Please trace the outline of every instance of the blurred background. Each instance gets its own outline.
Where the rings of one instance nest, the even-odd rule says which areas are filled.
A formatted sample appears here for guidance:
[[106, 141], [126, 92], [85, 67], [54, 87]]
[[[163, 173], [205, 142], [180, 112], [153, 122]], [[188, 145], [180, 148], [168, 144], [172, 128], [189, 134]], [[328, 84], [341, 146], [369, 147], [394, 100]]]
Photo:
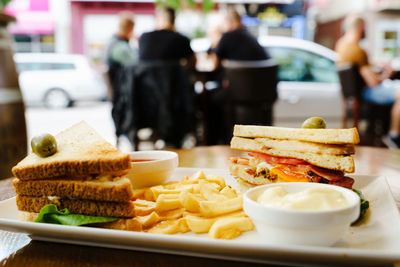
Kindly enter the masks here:
[[[345, 108], [340, 80], [335, 63], [337, 55], [334, 51], [335, 44], [342, 35], [342, 22], [348, 14], [356, 12], [362, 15], [365, 20], [366, 38], [359, 44], [366, 50], [370, 61], [378, 65], [390, 63], [395, 70], [400, 70], [400, 0], [394, 0], [226, 0], [188, 1], [166, 0], [167, 4], [177, 10], [175, 29], [190, 39], [191, 47], [197, 56], [197, 69], [201, 72], [207, 72], [211, 64], [205, 56], [210, 44], [207, 34], [208, 30], [222, 21], [221, 12], [232, 6], [239, 11], [244, 27], [256, 37], [261, 46], [265, 48], [279, 67], [277, 89], [278, 97], [273, 106], [273, 125], [280, 126], [300, 127], [305, 118], [319, 116], [325, 119], [329, 128], [343, 127], [344, 113], [350, 112], [344, 120], [349, 120], [348, 127], [352, 126], [352, 111]], [[107, 67], [104, 59], [108, 43], [118, 25], [118, 12], [129, 10], [134, 13], [134, 36], [129, 43], [133, 50], [138, 50], [138, 42], [142, 34], [155, 29], [155, 10], [160, 1], [146, 0], [97, 1], [93, 0], [13, 0], [5, 7], [4, 12], [15, 17], [17, 21], [9, 24], [8, 30], [12, 37], [14, 59], [18, 72], [18, 78], [24, 104], [28, 139], [45, 131], [54, 134], [84, 119], [112, 144], [118, 143], [111, 114], [110, 87], [107, 77]], [[205, 135], [204, 116], [204, 104], [200, 98], [196, 116], [198, 120], [193, 133], [185, 139], [184, 147], [208, 144]], [[213, 89], [213, 81], [201, 79], [194, 79], [193, 87], [197, 96]], [[122, 138], [117, 145], [123, 150], [132, 150], [131, 138]], [[361, 132], [366, 132], [368, 127], [367, 118], [362, 112], [358, 126]], [[373, 140], [367, 136], [363, 141], [366, 145], [383, 146], [379, 138]], [[151, 129], [146, 129], [138, 136], [144, 140], [151, 136]], [[151, 143], [142, 149], [153, 148]]]

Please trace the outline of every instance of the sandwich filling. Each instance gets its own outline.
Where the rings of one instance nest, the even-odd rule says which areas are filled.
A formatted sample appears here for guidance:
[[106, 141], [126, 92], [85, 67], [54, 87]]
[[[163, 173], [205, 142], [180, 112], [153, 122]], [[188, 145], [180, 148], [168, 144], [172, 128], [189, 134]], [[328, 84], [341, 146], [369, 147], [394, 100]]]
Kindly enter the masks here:
[[331, 170], [326, 168], [318, 167], [301, 159], [286, 157], [279, 157], [257, 152], [249, 153], [250, 158], [239, 157], [231, 158], [230, 171], [232, 175], [239, 177], [249, 184], [256, 185], [279, 182], [308, 182], [332, 184], [344, 187], [351, 189], [354, 182], [352, 178], [345, 176], [343, 171], [335, 170]]

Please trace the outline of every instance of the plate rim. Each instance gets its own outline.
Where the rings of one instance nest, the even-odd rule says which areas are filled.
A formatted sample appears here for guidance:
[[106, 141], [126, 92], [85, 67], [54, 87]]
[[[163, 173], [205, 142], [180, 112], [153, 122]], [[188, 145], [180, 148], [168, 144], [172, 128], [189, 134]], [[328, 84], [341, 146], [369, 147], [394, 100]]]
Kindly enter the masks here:
[[[196, 254], [195, 248], [219, 248], [223, 251], [232, 249], [248, 255], [239, 255], [239, 260], [249, 261], [245, 259], [257, 251], [257, 258], [262, 262], [268, 262], [268, 257], [260, 257], [264, 254], [274, 254], [275, 256], [279, 254], [297, 256], [301, 254], [306, 257], [325, 257], [328, 259], [345, 260], [353, 260], [369, 261], [374, 260], [378, 262], [391, 262], [400, 261], [400, 250], [391, 249], [389, 250], [382, 250], [340, 247], [321, 247], [301, 246], [287, 245], [257, 244], [242, 243], [229, 240], [216, 240], [205, 238], [193, 238], [193, 236], [151, 234], [140, 232], [133, 232], [108, 229], [85, 227], [44, 224], [40, 224], [10, 219], [0, 218], [0, 229], [7, 231], [29, 234], [32, 239], [48, 239], [56, 242], [65, 243], [67, 239], [69, 244], [83, 244], [86, 238], [93, 238], [86, 241], [95, 245], [97, 235], [100, 235], [104, 238], [116, 239], [120, 238], [125, 242], [132, 241], [122, 245], [126, 249], [134, 249], [140, 246], [141, 242], [156, 242], [161, 245], [166, 246], [172, 242], [175, 246], [172, 251], [165, 246], [163, 250], [168, 249], [168, 253], [173, 253], [177, 251], [177, 247], [191, 245], [192, 249], [187, 252], [179, 255]], [[386, 188], [390, 191], [390, 206], [396, 210], [397, 218], [400, 221], [399, 211], [394, 199], [387, 180], [387, 175], [357, 175], [350, 175], [355, 178], [370, 177], [383, 180]], [[177, 168], [177, 170], [194, 172], [200, 170], [206, 172], [210, 172], [214, 171], [223, 172], [229, 175], [229, 171], [225, 169], [211, 168]], [[0, 201], [0, 207], [9, 203], [15, 202], [16, 196], [5, 200]], [[213, 254], [221, 259], [229, 259], [229, 257], [218, 252]], [[117, 243], [113, 246], [113, 242], [105, 244], [101, 243], [106, 247], [116, 247]], [[63, 233], [64, 238], [56, 237], [55, 233]], [[76, 238], [68, 234], [82, 235], [82, 238]], [[37, 232], [48, 232], [48, 235], [41, 235]], [[160, 249], [156, 252], [162, 252], [162, 247], [158, 247], [153, 250]], [[198, 254], [205, 253], [201, 249]], [[400, 233], [400, 224], [398, 230]]]

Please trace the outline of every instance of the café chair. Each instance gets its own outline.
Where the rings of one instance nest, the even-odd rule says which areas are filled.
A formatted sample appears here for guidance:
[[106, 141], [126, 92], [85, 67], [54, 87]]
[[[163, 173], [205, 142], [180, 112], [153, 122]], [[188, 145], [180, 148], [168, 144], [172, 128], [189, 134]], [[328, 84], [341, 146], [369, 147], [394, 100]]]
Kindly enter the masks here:
[[347, 128], [347, 124], [350, 112], [352, 115], [353, 123], [353, 127], [359, 128], [359, 124], [362, 118], [367, 122], [367, 127], [364, 133], [360, 133], [369, 138], [362, 138], [362, 142], [368, 145], [381, 145], [381, 136], [385, 134], [388, 131], [390, 123], [390, 113], [392, 105], [383, 105], [362, 101], [362, 90], [366, 85], [360, 73], [357, 65], [348, 63], [344, 63], [337, 66], [337, 70], [339, 77], [344, 103], [344, 109], [342, 121], [342, 127]]
[[126, 67], [122, 88], [121, 107], [118, 109], [125, 114], [121, 126], [121, 130], [133, 144], [135, 150], [138, 150], [139, 139], [137, 134], [140, 129], [145, 128], [151, 128], [153, 131], [153, 136], [154, 142], [160, 139], [173, 146], [179, 148], [185, 135], [192, 131], [194, 122], [193, 118], [194, 110], [193, 106], [194, 92], [193, 88], [190, 83], [187, 72], [178, 61], [143, 61], [136, 65]]
[[337, 66], [337, 70], [339, 77], [343, 98], [344, 105], [344, 109], [342, 121], [342, 128], [347, 128], [347, 124], [349, 117], [349, 113], [351, 110], [353, 122], [353, 127], [358, 128], [360, 119], [361, 95], [362, 89], [364, 88], [365, 84], [359, 72], [358, 66], [353, 64], [348, 63], [344, 63]]
[[273, 121], [273, 105], [277, 97], [277, 81], [278, 65], [272, 60], [248, 61], [239, 61], [227, 60], [222, 63], [224, 70], [225, 78], [227, 81], [227, 103], [224, 113], [225, 118], [228, 142], [233, 132], [233, 125], [238, 124], [272, 125]]

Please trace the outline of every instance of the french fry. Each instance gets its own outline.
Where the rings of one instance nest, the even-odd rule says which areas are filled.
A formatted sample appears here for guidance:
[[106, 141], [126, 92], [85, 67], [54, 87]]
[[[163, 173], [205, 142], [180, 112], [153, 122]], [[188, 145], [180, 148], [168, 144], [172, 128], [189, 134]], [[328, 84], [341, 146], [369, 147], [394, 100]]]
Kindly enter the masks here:
[[156, 203], [156, 209], [159, 211], [164, 211], [177, 209], [182, 207], [178, 194], [162, 194], [158, 196]]
[[159, 193], [158, 192], [162, 190], [163, 190], [163, 186], [161, 185], [157, 185], [159, 186], [154, 186], [149, 188], [149, 190], [152, 192], [150, 193], [151, 192], [148, 193], [149, 197], [151, 194], [151, 198], [154, 200], [152, 201], [156, 201], [158, 197]]
[[180, 200], [182, 206], [187, 210], [191, 212], [199, 212], [200, 208], [200, 206], [199, 202], [203, 200], [200, 196], [195, 194], [182, 192], [179, 196], [179, 200]]
[[152, 188], [146, 188], [146, 189], [144, 193], [144, 199], [148, 201], [155, 201], [154, 195], [151, 189]]
[[175, 220], [165, 220], [167, 221], [162, 221], [154, 226], [148, 229], [147, 232], [157, 234], [174, 234], [179, 232], [180, 228], [179, 224], [178, 226], [179, 221]]
[[215, 175], [208, 175], [207, 177], [206, 175], [206, 180], [209, 182], [215, 183], [219, 185], [221, 189], [222, 188], [226, 186], [225, 181], [225, 179], [223, 177]]
[[[181, 182], [170, 182], [166, 184], [143, 189], [138, 189], [134, 191], [135, 202], [134, 200], [136, 218], [129, 222], [132, 226], [130, 228], [138, 231], [143, 230], [150, 233], [165, 234], [185, 233], [189, 231], [196, 233], [207, 233], [212, 238], [233, 239], [245, 231], [252, 230], [254, 227], [250, 219], [247, 217], [242, 208], [242, 196], [225, 183], [224, 177], [213, 175], [206, 176], [202, 171], [198, 171], [190, 177], [184, 177]], [[123, 227], [128, 228], [128, 222], [124, 222]]]
[[200, 213], [204, 216], [209, 217], [213, 217], [229, 213], [243, 209], [242, 208], [242, 197], [240, 196], [235, 198], [222, 201], [200, 201]]
[[211, 227], [208, 234], [210, 238], [225, 239], [232, 239], [238, 236], [243, 232], [253, 230], [254, 226], [250, 218], [246, 217], [227, 217], [221, 218], [216, 220], [214, 224]]
[[164, 188], [169, 189], [174, 189], [182, 185], [180, 184], [182, 183], [175, 181], [170, 181], [164, 184], [163, 185]]
[[192, 215], [186, 215], [185, 217], [189, 228], [192, 232], [200, 234], [201, 233], [208, 233], [211, 227], [215, 221], [215, 218], [208, 218]]
[[199, 180], [206, 179], [206, 177], [204, 173], [201, 170], [197, 172], [190, 177], [185, 177], [182, 181], [183, 184], [193, 184], [198, 182]]
[[154, 207], [156, 206], [154, 202], [145, 200], [143, 199], [138, 199], [134, 201], [133, 200], [133, 204], [135, 205], [135, 207], [141, 206], [139, 207]]
[[116, 221], [105, 223], [100, 223], [95, 225], [98, 226], [99, 226], [103, 228], [112, 229], [122, 230], [133, 231], [143, 231], [142, 224], [135, 218], [131, 219], [120, 219]]
[[211, 183], [206, 181], [201, 180], [200, 182], [199, 180], [200, 189], [200, 193], [206, 200], [217, 201], [223, 201], [227, 199], [224, 195], [220, 194], [218, 188], [219, 190], [219, 185], [215, 183]]
[[154, 210], [155, 212], [156, 208], [154, 205], [153, 207], [147, 206], [135, 206], [135, 216], [145, 216], [151, 214]]
[[144, 194], [146, 190], [147, 189], [143, 188], [141, 189], [137, 189], [133, 190], [133, 199], [142, 199], [144, 198]]
[[171, 189], [167, 189], [161, 186], [152, 187], [151, 190], [153, 194], [154, 199], [157, 200], [158, 196], [162, 194], [179, 194], [183, 191], [188, 192], [193, 192], [193, 185], [187, 185], [183, 186], [179, 186], [181, 187], [176, 186], [176, 188]]
[[181, 218], [178, 220], [178, 224], [179, 232], [181, 233], [185, 233], [190, 231], [190, 227], [189, 229], [186, 218]]
[[223, 195], [228, 198], [233, 198], [237, 197], [237, 195], [236, 190], [232, 189], [230, 186], [226, 186], [219, 192]]
[[192, 188], [193, 188], [191, 193], [198, 194], [200, 194], [200, 185], [198, 184], [192, 184]]
[[182, 217], [185, 210], [184, 208], [180, 208], [178, 209], [166, 211], [161, 211], [157, 212], [161, 220], [169, 220], [178, 219]]
[[144, 216], [139, 216], [135, 217], [143, 226], [144, 227], [146, 228], [156, 224], [157, 223], [161, 220], [160, 216], [154, 211], [149, 214], [150, 215]]
[[169, 220], [163, 221], [159, 223], [147, 230], [147, 232], [151, 233], [162, 234], [168, 234], [185, 233], [189, 231], [190, 230], [188, 226], [187, 225], [185, 217], [180, 219], [176, 220]]

